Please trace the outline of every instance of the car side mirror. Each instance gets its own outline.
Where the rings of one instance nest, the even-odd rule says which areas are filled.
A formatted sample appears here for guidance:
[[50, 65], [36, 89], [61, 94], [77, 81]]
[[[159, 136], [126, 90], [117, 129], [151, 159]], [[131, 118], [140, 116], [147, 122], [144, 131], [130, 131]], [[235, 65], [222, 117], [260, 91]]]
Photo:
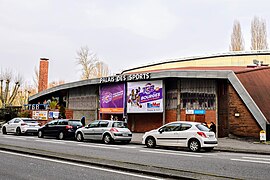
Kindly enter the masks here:
[[164, 133], [164, 129], [162, 128], [158, 130], [161, 135], [163, 131]]

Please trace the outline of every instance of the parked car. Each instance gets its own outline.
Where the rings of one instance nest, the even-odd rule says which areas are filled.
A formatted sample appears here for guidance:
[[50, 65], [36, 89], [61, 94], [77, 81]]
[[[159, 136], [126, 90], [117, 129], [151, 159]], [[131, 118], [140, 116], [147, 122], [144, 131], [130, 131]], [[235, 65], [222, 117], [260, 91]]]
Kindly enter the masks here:
[[36, 134], [37, 133], [40, 126], [37, 120], [29, 118], [24, 118], [16, 117], [18, 118], [14, 118], [7, 122], [8, 123], [3, 124], [2, 129], [2, 133], [4, 134], [11, 133], [15, 133], [17, 135], [33, 133], [33, 134], [35, 133]]
[[53, 120], [44, 125], [38, 129], [38, 137], [41, 138], [45, 136], [50, 136], [55, 137], [61, 140], [67, 138], [74, 138], [75, 136], [75, 132], [77, 129], [82, 127], [82, 122], [81, 124], [80, 120], [63, 119], [59, 119], [57, 120]]
[[187, 147], [192, 151], [200, 151], [201, 148], [207, 151], [211, 151], [214, 147], [218, 145], [218, 143], [214, 132], [210, 132], [209, 128], [208, 128], [200, 123], [196, 122], [182, 121], [175, 121], [177, 122], [172, 122], [164, 125], [157, 129], [146, 132], [143, 136], [143, 138], [142, 143], [146, 145], [146, 146], [150, 148], [154, 148], [156, 145], [161, 146], [172, 146]]
[[106, 144], [111, 143], [117, 141], [128, 143], [130, 142], [132, 138], [132, 134], [131, 132], [123, 121], [103, 120], [96, 120], [84, 127], [80, 128], [75, 132], [75, 136], [77, 141], [90, 140], [100, 140], [104, 142]]

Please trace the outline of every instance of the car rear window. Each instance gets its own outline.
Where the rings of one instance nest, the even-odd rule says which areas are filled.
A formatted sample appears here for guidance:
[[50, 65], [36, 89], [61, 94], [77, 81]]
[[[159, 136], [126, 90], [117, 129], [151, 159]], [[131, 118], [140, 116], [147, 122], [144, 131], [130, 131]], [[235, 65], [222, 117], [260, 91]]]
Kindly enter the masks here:
[[121, 128], [126, 128], [127, 126], [128, 125], [124, 122], [114, 122], [112, 126], [112, 127]]
[[74, 121], [70, 120], [69, 122], [68, 120], [68, 124], [74, 126], [82, 126], [82, 123], [79, 121]]
[[201, 131], [209, 132], [211, 130], [205, 126], [201, 124], [196, 124], [198, 125], [194, 125]]
[[38, 123], [36, 120], [32, 119], [24, 119], [22, 120], [26, 123]]

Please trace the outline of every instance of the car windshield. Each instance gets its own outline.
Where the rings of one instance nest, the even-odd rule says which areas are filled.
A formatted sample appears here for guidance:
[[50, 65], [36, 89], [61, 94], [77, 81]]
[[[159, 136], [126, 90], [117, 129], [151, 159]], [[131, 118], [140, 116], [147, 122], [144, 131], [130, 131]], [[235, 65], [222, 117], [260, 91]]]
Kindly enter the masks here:
[[24, 119], [22, 120], [26, 123], [38, 123], [36, 120], [32, 119]]
[[79, 121], [74, 121], [70, 120], [69, 122], [68, 120], [69, 125], [76, 126], [82, 126], [82, 123]]
[[113, 127], [122, 128], [126, 128], [127, 126], [128, 125], [124, 122], [114, 122], [112, 126]]
[[194, 125], [201, 131], [209, 132], [211, 130], [205, 126], [201, 124], [196, 124], [198, 125]]

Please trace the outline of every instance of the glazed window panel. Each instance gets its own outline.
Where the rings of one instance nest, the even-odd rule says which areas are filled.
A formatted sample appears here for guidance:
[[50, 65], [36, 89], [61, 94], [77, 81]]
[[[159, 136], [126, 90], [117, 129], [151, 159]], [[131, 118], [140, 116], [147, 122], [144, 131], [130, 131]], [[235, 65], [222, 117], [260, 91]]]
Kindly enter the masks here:
[[190, 79], [188, 80], [186, 79], [182, 80], [181, 81], [181, 109], [216, 109], [216, 81], [214, 80], [200, 80]]
[[177, 107], [177, 94], [178, 92], [176, 88], [175, 90], [171, 90], [167, 91], [166, 96], [166, 109], [176, 109]]

